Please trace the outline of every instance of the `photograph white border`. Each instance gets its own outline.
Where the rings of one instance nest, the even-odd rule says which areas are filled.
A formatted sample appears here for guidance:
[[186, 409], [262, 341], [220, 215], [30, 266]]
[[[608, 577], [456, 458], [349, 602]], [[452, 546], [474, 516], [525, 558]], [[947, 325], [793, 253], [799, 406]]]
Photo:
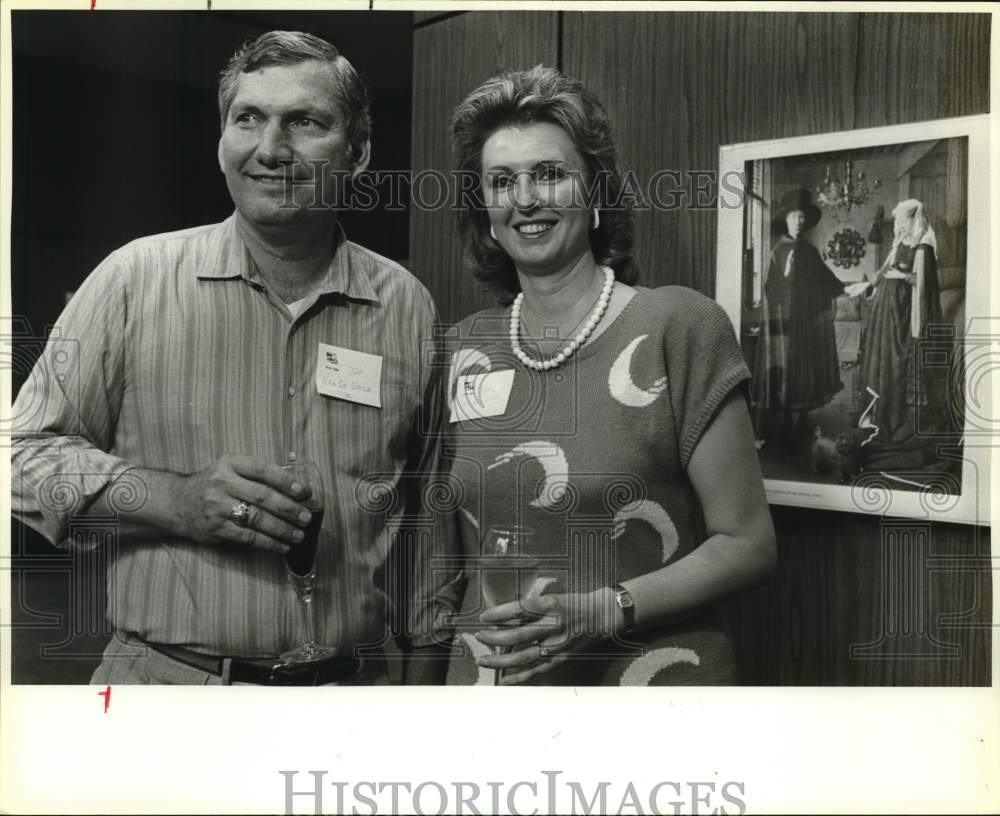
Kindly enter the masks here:
[[[979, 115], [798, 137], [727, 145], [720, 147], [719, 179], [742, 177], [746, 162], [853, 149], [968, 136], [968, 195], [966, 311], [963, 350], [965, 362], [965, 419], [961, 494], [952, 497], [925, 491], [893, 490], [863, 478], [848, 486], [764, 478], [768, 500], [771, 504], [981, 525], [990, 525], [990, 445], [998, 430], [989, 380], [979, 377], [978, 364], [988, 365], [984, 355], [1000, 337], [1000, 320], [990, 318], [991, 231], [990, 194], [990, 115]], [[734, 196], [720, 191], [718, 209], [716, 300], [731, 318], [736, 332], [740, 336], [743, 253], [744, 197], [736, 205]]]
[[[416, 689], [346, 689], [343, 696], [321, 689], [268, 689], [118, 686], [112, 713], [102, 714], [97, 687], [10, 685], [10, 581], [0, 581], [0, 808], [8, 813], [282, 813], [279, 768], [298, 769], [305, 784], [307, 769], [329, 770], [327, 780], [390, 779], [513, 779], [537, 776], [539, 768], [561, 768], [568, 778], [583, 780], [746, 780], [748, 813], [996, 812], [1000, 807], [1000, 790], [995, 783], [1000, 751], [995, 725], [1000, 719], [1000, 594], [993, 592], [992, 685], [986, 688], [733, 688], [589, 689], [508, 689], [499, 697], [490, 689], [435, 687]], [[0, 18], [0, 240], [10, 230], [10, 9], [42, 8], [42, 0], [4, 0]], [[905, 3], [761, 3], [753, 11], [861, 11], [906, 12]], [[994, 15], [991, 51], [991, 109], [1000, 111], [1000, 28]], [[983, 4], [920, 5], [919, 12], [999, 12]], [[0, 251], [0, 302], [10, 314], [9, 251]], [[215, 10], [274, 7], [274, 0], [214, 0]], [[149, 0], [144, 10], [204, 7], [207, 0]], [[0, 512], [10, 514], [9, 461], [0, 462]], [[473, 728], [484, 737], [473, 749], [451, 743], [455, 728]], [[283, 9], [348, 7], [348, 3], [291, 1]], [[81, 9], [91, 0], [46, 0], [47, 9]], [[437, 0], [421, 7], [446, 11], [473, 9], [472, 1], [452, 4]], [[0, 401], [10, 410], [10, 370], [0, 372]], [[378, 10], [416, 7], [410, 0], [375, 0]], [[138, 0], [98, 0], [101, 10], [130, 8]], [[713, 3], [691, 3], [683, 11], [730, 10]], [[0, 534], [5, 564], [9, 564], [9, 530]], [[638, 10], [641, 4], [623, 1], [615, 11]], [[992, 166], [992, 189], [1000, 190], [1000, 173]], [[546, 2], [546, 9], [568, 8], [568, 2]], [[995, 404], [1000, 404], [1000, 378], [994, 378]], [[306, 798], [297, 812], [313, 812]], [[990, 312], [1000, 317], [1000, 302]]]

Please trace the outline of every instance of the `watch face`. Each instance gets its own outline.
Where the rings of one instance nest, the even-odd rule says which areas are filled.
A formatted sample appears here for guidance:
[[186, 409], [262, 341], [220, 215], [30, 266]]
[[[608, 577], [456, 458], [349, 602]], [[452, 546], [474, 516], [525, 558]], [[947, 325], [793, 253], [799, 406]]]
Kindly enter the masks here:
[[630, 595], [626, 592], [620, 592], [616, 594], [616, 599], [620, 607], [624, 608], [633, 606], [633, 600]]

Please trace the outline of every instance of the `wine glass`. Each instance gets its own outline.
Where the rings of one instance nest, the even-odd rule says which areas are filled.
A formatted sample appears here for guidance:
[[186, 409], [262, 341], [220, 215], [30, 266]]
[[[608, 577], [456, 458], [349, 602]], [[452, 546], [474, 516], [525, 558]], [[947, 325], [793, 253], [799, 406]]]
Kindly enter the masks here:
[[[481, 540], [481, 556], [474, 559], [474, 564], [480, 571], [483, 600], [487, 608], [519, 600], [528, 581], [535, 573], [539, 560], [535, 557], [526, 554], [531, 537], [530, 529], [514, 525], [502, 526], [490, 526]], [[496, 669], [494, 673], [494, 685], [499, 685], [504, 670]], [[506, 647], [493, 646], [493, 654], [504, 654]], [[516, 621], [508, 625], [519, 625]]]
[[315, 662], [334, 656], [336, 652], [335, 648], [318, 645], [315, 641], [315, 611], [312, 604], [316, 575], [316, 557], [321, 528], [325, 512], [323, 482], [318, 466], [309, 460], [282, 466], [297, 482], [311, 489], [311, 496], [305, 503], [312, 515], [302, 540], [291, 545], [284, 557], [289, 581], [296, 594], [302, 614], [305, 639], [301, 645], [281, 655], [282, 662], [289, 665]]

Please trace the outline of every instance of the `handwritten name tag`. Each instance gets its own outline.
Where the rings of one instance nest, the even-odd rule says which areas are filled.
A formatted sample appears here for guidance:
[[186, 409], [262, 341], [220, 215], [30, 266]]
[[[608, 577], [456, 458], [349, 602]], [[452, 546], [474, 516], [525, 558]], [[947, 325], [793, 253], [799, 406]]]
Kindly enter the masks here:
[[486, 373], [458, 376], [457, 381], [457, 389], [453, 403], [450, 421], [455, 422], [503, 415], [506, 410], [515, 374], [514, 369], [508, 369]]
[[319, 342], [317, 355], [316, 386], [319, 393], [328, 396], [381, 408], [381, 392], [380, 387], [382, 363], [381, 356], [330, 345]]

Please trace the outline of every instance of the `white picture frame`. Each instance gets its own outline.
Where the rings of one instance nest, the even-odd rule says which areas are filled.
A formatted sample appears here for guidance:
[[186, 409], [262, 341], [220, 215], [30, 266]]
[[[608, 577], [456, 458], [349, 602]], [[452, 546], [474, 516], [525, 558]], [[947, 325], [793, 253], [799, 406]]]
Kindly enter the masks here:
[[[749, 396], [768, 499], [772, 504], [982, 525], [989, 524], [990, 443], [1000, 424], [992, 409], [987, 359], [1000, 334], [1000, 324], [990, 316], [989, 116], [983, 115], [723, 146], [720, 150], [716, 298], [731, 318], [752, 374]], [[817, 257], [843, 285], [877, 278], [881, 265], [894, 268], [892, 210], [897, 202], [925, 197], [927, 219], [939, 237], [936, 257], [942, 315], [932, 324], [914, 325], [913, 355], [904, 367], [913, 373], [906, 404], [911, 425], [887, 435], [888, 419], [874, 423], [882, 438], [870, 439], [873, 412], [885, 410], [877, 403], [863, 426], [862, 415], [875, 394], [885, 405], [894, 395], [898, 406], [906, 388], [893, 386], [878, 394], [867, 387], [878, 364], [873, 358], [889, 328], [884, 312], [873, 313], [878, 284], [857, 297], [843, 296], [831, 301], [830, 316], [842, 388], [828, 401], [809, 407], [831, 390], [812, 386], [813, 376], [803, 363], [830, 370], [830, 330], [808, 307], [803, 310], [817, 330], [792, 329], [788, 296], [779, 314], [779, 282], [767, 288], [768, 274], [782, 258], [785, 278], [793, 268], [778, 243], [794, 239], [774, 237], [773, 220], [797, 201], [817, 206], [821, 220], [801, 238], [817, 249], [797, 252], [800, 268], [808, 254], [823, 284], [810, 284], [815, 292], [829, 293], [829, 278], [816, 264]], [[849, 176], [857, 196], [849, 208], [843, 190]], [[811, 385], [793, 386], [795, 371], [806, 371]], [[809, 356], [792, 363], [795, 348], [808, 350]]]

